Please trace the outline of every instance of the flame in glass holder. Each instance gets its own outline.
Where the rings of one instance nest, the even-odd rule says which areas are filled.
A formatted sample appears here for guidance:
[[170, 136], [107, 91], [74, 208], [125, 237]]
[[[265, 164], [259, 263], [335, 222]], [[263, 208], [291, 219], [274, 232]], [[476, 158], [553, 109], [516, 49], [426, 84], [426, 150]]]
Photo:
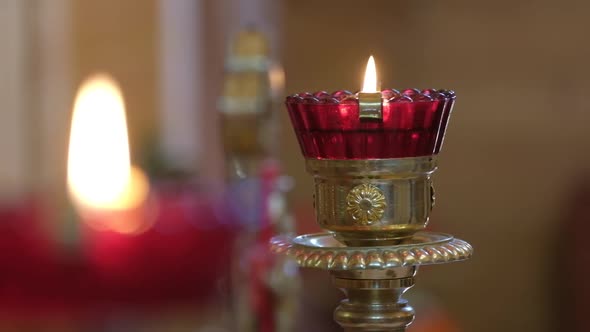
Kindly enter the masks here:
[[[358, 95], [345, 90], [340, 90], [333, 93], [322, 91], [311, 93], [300, 93], [287, 97], [286, 104], [301, 150], [306, 158], [325, 159], [373, 159], [414, 157], [438, 154], [441, 148], [447, 123], [455, 100], [455, 94], [452, 90], [419, 89], [408, 89], [400, 91], [393, 89], [381, 90], [383, 118], [377, 121], [365, 121], [359, 118], [359, 104]], [[370, 85], [365, 88], [374, 87]]]

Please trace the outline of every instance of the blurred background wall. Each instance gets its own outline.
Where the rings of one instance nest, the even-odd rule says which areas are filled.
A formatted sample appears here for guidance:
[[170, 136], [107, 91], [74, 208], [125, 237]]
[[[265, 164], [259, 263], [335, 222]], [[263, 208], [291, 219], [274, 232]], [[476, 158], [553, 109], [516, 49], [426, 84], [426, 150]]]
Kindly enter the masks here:
[[[65, 200], [65, 155], [71, 107], [76, 86], [93, 71], [107, 71], [116, 77], [124, 89], [132, 148], [138, 159], [144, 146], [163, 141], [169, 150], [179, 149], [178, 155], [195, 153], [181, 165], [214, 183], [220, 176], [221, 155], [217, 129], [216, 101], [219, 95], [228, 36], [245, 24], [256, 24], [270, 35], [274, 56], [283, 62], [287, 78], [287, 93], [317, 90], [358, 90], [367, 55], [375, 54], [382, 87], [454, 88], [458, 97], [435, 178], [437, 197], [431, 228], [463, 237], [476, 247], [475, 258], [466, 263], [426, 268], [419, 274], [417, 288], [432, 292], [465, 331], [557, 331], [554, 325], [571, 316], [560, 312], [559, 291], [559, 256], [571, 254], [560, 235], [569, 222], [566, 218], [570, 192], [588, 172], [590, 139], [587, 100], [590, 47], [586, 41], [590, 4], [582, 1], [511, 1], [477, 2], [460, 0], [407, 2], [385, 0], [185, 1], [142, 1], [0, 0], [0, 42], [4, 46], [0, 61], [0, 151], [4, 165], [0, 169], [0, 194], [8, 198], [39, 190], [51, 192]], [[315, 229], [311, 207], [311, 184], [286, 114], [282, 112], [281, 155], [287, 173], [295, 178], [297, 185], [291, 196], [302, 232]], [[163, 14], [184, 9], [193, 10], [175, 22]], [[186, 42], [165, 40], [184, 27]], [[182, 131], [174, 132], [176, 117], [190, 122]], [[161, 23], [178, 24], [167, 30]], [[181, 48], [178, 58], [171, 48]]]

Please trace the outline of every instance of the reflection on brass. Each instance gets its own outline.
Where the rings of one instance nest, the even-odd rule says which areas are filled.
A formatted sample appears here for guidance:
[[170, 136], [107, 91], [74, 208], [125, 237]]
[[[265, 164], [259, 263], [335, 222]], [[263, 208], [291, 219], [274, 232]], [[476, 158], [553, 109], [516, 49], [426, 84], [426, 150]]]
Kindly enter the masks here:
[[324, 160], [310, 159], [306, 160], [307, 170], [313, 175], [315, 182], [315, 196], [314, 201], [317, 221], [321, 227], [334, 232], [335, 237], [347, 244], [356, 246], [365, 245], [385, 245], [396, 244], [402, 239], [412, 236], [416, 231], [423, 230], [428, 222], [431, 209], [431, 174], [436, 170], [436, 160], [433, 156], [412, 158], [355, 160]]
[[430, 189], [431, 193], [431, 209], [435, 206], [436, 198], [434, 187], [431, 185]]
[[338, 272], [332, 272], [333, 284], [344, 291], [348, 297], [336, 308], [333, 319], [347, 331], [405, 331], [406, 327], [413, 322], [415, 316], [413, 308], [401, 296], [414, 285], [413, 270], [405, 276], [398, 279], [377, 278], [367, 279], [354, 279], [342, 278]]
[[372, 93], [362, 92], [358, 92], [359, 106], [359, 117], [362, 119], [382, 119], [382, 97], [381, 92]]
[[[302, 267], [326, 269], [333, 271], [356, 271], [365, 275], [369, 275], [369, 271], [375, 270], [388, 271], [387, 269], [446, 263], [456, 261], [466, 260], [471, 257], [473, 250], [470, 244], [447, 234], [428, 232], [419, 232], [413, 237], [393, 246], [371, 247], [353, 247], [345, 246], [328, 233], [311, 234], [298, 236], [294, 238], [286, 237], [275, 237], [271, 243], [271, 249], [277, 253], [283, 253], [292, 258]], [[393, 279], [392, 275], [388, 276]]]
[[362, 184], [351, 189], [346, 198], [347, 204], [347, 211], [356, 222], [361, 225], [369, 225], [380, 220], [384, 213], [386, 205], [385, 197], [379, 188], [370, 184]]

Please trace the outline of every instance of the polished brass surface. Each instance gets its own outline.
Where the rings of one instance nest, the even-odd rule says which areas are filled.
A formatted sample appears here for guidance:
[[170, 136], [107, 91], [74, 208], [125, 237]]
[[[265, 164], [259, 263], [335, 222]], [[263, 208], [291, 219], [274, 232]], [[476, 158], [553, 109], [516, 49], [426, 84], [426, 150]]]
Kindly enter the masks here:
[[414, 285], [414, 273], [410, 272], [406, 276], [395, 279], [364, 279], [351, 279], [343, 278], [339, 272], [332, 272], [334, 285], [342, 290], [347, 296], [336, 309], [334, 313], [334, 320], [343, 327], [344, 331], [405, 331], [406, 327], [411, 324], [414, 319], [414, 310], [402, 297], [403, 293]]
[[[293, 238], [279, 236], [272, 239], [271, 244], [271, 250], [277, 253], [282, 253], [295, 259], [299, 265], [303, 267], [324, 269], [333, 271], [374, 270], [387, 273], [384, 277], [392, 278], [396, 268], [445, 263], [464, 260], [471, 257], [473, 250], [471, 246], [466, 242], [443, 233], [420, 232], [396, 245], [376, 247], [361, 247], [347, 246], [338, 241], [329, 233], [323, 233], [304, 235]], [[350, 277], [358, 278], [359, 275], [349, 274]]]
[[315, 182], [314, 202], [318, 224], [323, 228], [332, 231], [337, 239], [351, 246], [369, 246], [390, 245], [398, 243], [416, 232], [424, 229], [428, 222], [433, 200], [431, 175], [436, 169], [436, 159], [433, 155], [425, 157], [385, 159], [351, 160], [326, 160], [306, 159], [307, 170], [313, 175]]
[[414, 321], [414, 310], [402, 297], [403, 293], [414, 285], [414, 278], [420, 265], [438, 264], [464, 260], [471, 257], [473, 250], [471, 245], [448, 234], [428, 232], [419, 232], [395, 245], [374, 247], [360, 247], [348, 246], [338, 241], [329, 233], [303, 235], [293, 238], [282, 236], [271, 239], [271, 250], [292, 258], [302, 267], [318, 268], [331, 271], [333, 285], [343, 290], [347, 298], [341, 302], [334, 313], [334, 320], [348, 332], [377, 331], [403, 332]]
[[381, 120], [383, 116], [382, 115], [382, 96], [381, 92], [370, 93], [364, 92], [358, 92], [359, 108], [359, 118], [364, 119], [372, 119]]

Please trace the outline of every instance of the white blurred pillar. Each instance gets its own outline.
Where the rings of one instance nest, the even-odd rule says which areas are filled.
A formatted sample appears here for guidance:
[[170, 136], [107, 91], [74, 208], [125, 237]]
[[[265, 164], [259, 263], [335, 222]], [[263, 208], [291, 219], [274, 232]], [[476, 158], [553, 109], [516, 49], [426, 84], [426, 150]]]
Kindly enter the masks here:
[[33, 108], [33, 113], [38, 120], [37, 146], [35, 166], [39, 179], [36, 181], [41, 188], [47, 188], [62, 195], [65, 191], [67, 148], [75, 88], [73, 84], [72, 29], [72, 5], [71, 0], [38, 0], [36, 4], [36, 29], [34, 35], [37, 47], [36, 59], [37, 69], [35, 77], [36, 90], [38, 94], [37, 101]]
[[195, 171], [199, 169], [199, 161], [205, 147], [198, 129], [201, 125], [202, 101], [202, 88], [206, 81], [202, 74], [202, 44], [200, 26], [201, 0], [159, 0], [160, 22], [160, 72], [161, 92], [160, 117], [161, 147], [168, 162], [183, 170], [190, 171]]
[[30, 166], [29, 161], [32, 131], [27, 120], [26, 88], [27, 72], [27, 44], [28, 40], [26, 18], [26, 1], [16, 0], [1, 0], [0, 5], [0, 44], [2, 48], [2, 55], [0, 59], [0, 157], [2, 161], [0, 168], [0, 198], [14, 197], [24, 193], [29, 190], [29, 180]]

